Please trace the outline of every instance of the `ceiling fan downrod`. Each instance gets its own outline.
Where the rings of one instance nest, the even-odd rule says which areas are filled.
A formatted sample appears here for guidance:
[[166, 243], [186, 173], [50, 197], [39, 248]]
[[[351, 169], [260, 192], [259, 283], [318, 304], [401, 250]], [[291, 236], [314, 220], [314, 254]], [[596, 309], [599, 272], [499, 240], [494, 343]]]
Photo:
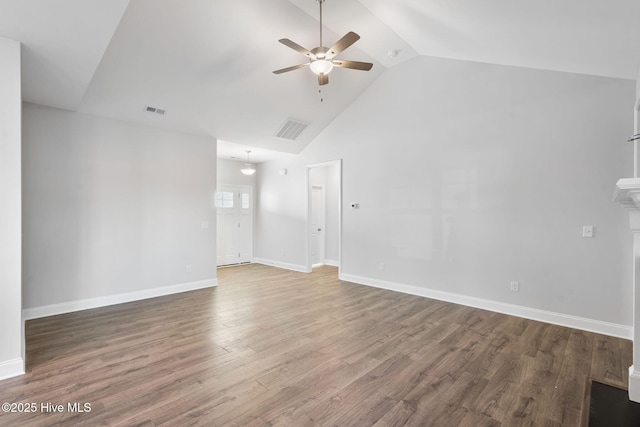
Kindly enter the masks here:
[[322, 5], [324, 2], [324, 0], [317, 0], [319, 4], [319, 11], [320, 9], [319, 17], [319, 23], [320, 21], [319, 30], [319, 42], [320, 40], [319, 46], [321, 47], [323, 46], [322, 41], [323, 22], [322, 15], [323, 17], [322, 9]]

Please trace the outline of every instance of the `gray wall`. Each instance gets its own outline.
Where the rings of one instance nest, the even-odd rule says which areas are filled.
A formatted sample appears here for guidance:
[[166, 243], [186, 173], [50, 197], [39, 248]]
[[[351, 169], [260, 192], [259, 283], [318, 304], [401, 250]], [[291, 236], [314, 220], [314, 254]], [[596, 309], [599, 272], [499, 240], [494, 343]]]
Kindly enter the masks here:
[[[599, 326], [622, 325], [626, 335], [632, 322], [630, 234], [626, 226], [626, 213], [610, 200], [616, 179], [632, 174], [632, 150], [625, 141], [633, 122], [632, 111], [635, 88], [633, 81], [426, 57], [419, 57], [388, 70], [296, 159], [262, 163], [256, 256], [294, 265], [305, 264], [304, 228], [306, 196], [303, 177], [306, 165], [343, 158], [343, 193], [342, 274], [352, 281], [436, 295], [459, 295], [463, 301], [483, 301], [484, 306], [523, 307], [528, 314], [560, 313], [568, 321], [573, 316], [592, 320]], [[582, 225], [595, 225], [595, 239], [582, 238]], [[510, 292], [510, 281], [520, 281], [521, 292]], [[284, 181], [276, 173], [281, 167], [291, 171]], [[350, 202], [360, 203], [360, 209], [349, 209]]]
[[[24, 251], [25, 257], [24, 308], [32, 308], [88, 300], [109, 303], [109, 296], [136, 293], [145, 297], [151, 289], [160, 294], [163, 288], [205, 282], [211, 284], [216, 280], [216, 252], [214, 195], [216, 183], [216, 140], [33, 105], [24, 104]], [[207, 228], [200, 228], [205, 221], [211, 225]]]

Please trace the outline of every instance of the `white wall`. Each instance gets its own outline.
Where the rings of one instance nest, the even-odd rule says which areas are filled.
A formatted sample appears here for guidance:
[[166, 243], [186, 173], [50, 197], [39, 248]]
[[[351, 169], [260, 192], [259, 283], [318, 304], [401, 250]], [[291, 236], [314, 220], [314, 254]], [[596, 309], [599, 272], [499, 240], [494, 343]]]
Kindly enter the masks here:
[[25, 257], [24, 304], [33, 317], [47, 314], [200, 287], [214, 285], [216, 280], [216, 248], [215, 227], [201, 228], [202, 220], [215, 225], [214, 195], [216, 183], [216, 140], [33, 105], [24, 104], [24, 251]]
[[636, 94], [635, 115], [634, 132], [636, 133], [640, 133], [640, 70], [639, 73], [638, 77], [636, 81]]
[[246, 162], [242, 162], [226, 159], [217, 159], [217, 181], [219, 185], [231, 185], [250, 186], [255, 188], [256, 184], [256, 174], [252, 175], [245, 175], [240, 172], [240, 169], [244, 166]]
[[[254, 258], [265, 261], [271, 264], [302, 271], [307, 271], [307, 230], [306, 226], [307, 204], [307, 165], [301, 162], [295, 163], [288, 161], [273, 161], [260, 164], [257, 173], [257, 182], [256, 209], [258, 213], [255, 219], [254, 238]], [[287, 175], [279, 175], [280, 166], [288, 168]]]
[[[632, 120], [635, 85], [632, 81], [426, 57], [419, 57], [388, 70], [296, 159], [261, 164], [258, 256], [296, 264], [304, 257], [304, 229], [305, 201], [304, 180], [299, 178], [305, 165], [342, 158], [343, 239], [342, 244], [342, 274], [351, 280], [428, 295], [463, 296], [460, 300], [500, 308], [524, 307], [527, 315], [562, 313], [561, 320], [570, 320], [570, 315], [593, 320], [606, 331], [611, 322], [615, 333], [628, 335], [632, 323], [629, 236], [624, 212], [610, 200], [616, 179], [632, 174], [632, 150], [625, 142]], [[581, 238], [582, 225], [595, 225], [595, 239]], [[285, 166], [291, 172], [285, 181], [273, 173]], [[510, 281], [520, 281], [520, 293], [509, 292]], [[350, 202], [360, 203], [360, 210], [349, 209]]]
[[326, 171], [326, 222], [325, 226], [326, 228], [325, 257], [327, 262], [334, 263], [339, 263], [339, 221], [340, 181], [340, 169], [338, 165], [334, 164], [325, 167]]
[[640, 69], [638, 75], [636, 82], [636, 99], [639, 100], [640, 100]]
[[20, 43], [0, 37], [0, 193], [1, 197], [0, 226], [0, 326], [0, 379], [24, 373], [24, 353], [23, 344], [21, 284], [22, 279], [21, 232], [21, 80], [20, 53]]

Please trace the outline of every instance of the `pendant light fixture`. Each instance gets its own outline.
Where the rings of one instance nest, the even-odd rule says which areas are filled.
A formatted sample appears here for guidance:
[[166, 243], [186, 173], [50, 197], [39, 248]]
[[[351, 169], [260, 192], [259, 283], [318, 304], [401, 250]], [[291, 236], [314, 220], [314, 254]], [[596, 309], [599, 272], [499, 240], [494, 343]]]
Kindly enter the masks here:
[[251, 164], [249, 162], [249, 155], [251, 151], [247, 149], [246, 154], [247, 152], [247, 161], [241, 171], [244, 175], [253, 175], [256, 171], [255, 167]]

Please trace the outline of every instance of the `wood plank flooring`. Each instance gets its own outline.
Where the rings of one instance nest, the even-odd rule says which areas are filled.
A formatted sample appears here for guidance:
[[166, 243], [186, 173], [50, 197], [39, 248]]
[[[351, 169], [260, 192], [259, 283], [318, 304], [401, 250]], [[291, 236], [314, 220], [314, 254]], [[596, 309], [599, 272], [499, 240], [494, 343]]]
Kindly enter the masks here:
[[[219, 287], [35, 320], [27, 322], [27, 375], [0, 381], [0, 402], [38, 405], [34, 413], [0, 413], [0, 426], [262, 426], [579, 426], [587, 379], [626, 387], [632, 349], [629, 341], [414, 296], [338, 281], [336, 268], [322, 266], [309, 275], [258, 265], [248, 265], [218, 270]], [[90, 412], [69, 413], [67, 403], [90, 403]], [[42, 404], [64, 405], [64, 412], [44, 412]]]

